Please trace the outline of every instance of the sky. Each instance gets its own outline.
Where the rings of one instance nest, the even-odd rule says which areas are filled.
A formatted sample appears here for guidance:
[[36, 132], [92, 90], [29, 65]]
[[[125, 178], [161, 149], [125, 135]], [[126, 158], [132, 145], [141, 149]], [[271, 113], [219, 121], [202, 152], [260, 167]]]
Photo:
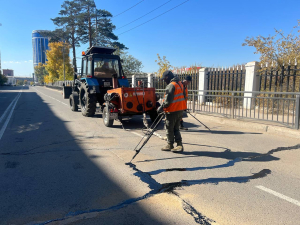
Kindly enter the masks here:
[[[300, 0], [254, 0], [250, 1], [234, 0], [153, 0], [95, 0], [97, 8], [106, 10], [117, 16], [112, 18], [112, 22], [116, 27], [115, 34], [119, 37], [119, 41], [129, 48], [127, 52], [143, 63], [142, 72], [151, 73], [158, 71], [158, 66], [156, 62], [157, 54], [165, 56], [173, 67], [188, 67], [195, 65], [209, 67], [225, 67], [259, 60], [259, 55], [254, 54], [255, 48], [242, 45], [246, 37], [266, 36], [275, 34], [274, 28], [280, 29], [286, 33], [291, 32], [300, 18]], [[0, 45], [2, 69], [13, 69], [16, 76], [31, 76], [33, 69], [32, 30], [54, 30], [55, 26], [50, 19], [58, 16], [63, 0], [42, 1], [38, 0], [0, 0]], [[78, 63], [80, 64], [80, 53], [88, 48], [88, 44], [82, 44], [77, 50]], [[149, 13], [149, 14], [127, 26], [121, 27], [148, 13]], [[157, 8], [164, 5], [150, 14], [149, 12]]]

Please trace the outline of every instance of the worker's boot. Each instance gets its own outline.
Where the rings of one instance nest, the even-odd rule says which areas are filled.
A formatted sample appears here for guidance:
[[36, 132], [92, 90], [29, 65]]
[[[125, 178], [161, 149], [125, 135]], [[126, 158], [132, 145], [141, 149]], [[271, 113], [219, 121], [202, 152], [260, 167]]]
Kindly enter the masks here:
[[188, 130], [188, 128], [184, 127], [183, 122], [182, 120], [180, 123], [180, 128], [179, 126], [180, 130]]
[[171, 152], [182, 152], [184, 149], [182, 143], [183, 142], [177, 142], [177, 146], [171, 150], [173, 151]]
[[168, 144], [167, 146], [162, 148], [161, 150], [164, 151], [170, 151], [174, 148], [173, 144]]

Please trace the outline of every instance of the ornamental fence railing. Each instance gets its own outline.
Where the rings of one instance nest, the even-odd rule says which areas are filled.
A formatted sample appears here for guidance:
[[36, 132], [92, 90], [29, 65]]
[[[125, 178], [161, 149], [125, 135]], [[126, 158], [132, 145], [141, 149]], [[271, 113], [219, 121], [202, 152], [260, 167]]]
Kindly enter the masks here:
[[244, 65], [239, 67], [223, 68], [208, 68], [207, 77], [207, 90], [215, 90], [234, 91], [242, 91], [244, 90], [245, 82], [245, 69]]
[[300, 70], [296, 65], [290, 66], [292, 65], [284, 65], [279, 68], [267, 67], [266, 67], [259, 69], [258, 76], [257, 74], [259, 81], [259, 91], [290, 92], [300, 92]]
[[[212, 91], [207, 90], [203, 91], [195, 91], [189, 90], [188, 103], [188, 108], [191, 112], [203, 114], [217, 114], [224, 117], [235, 119], [247, 119], [274, 122], [290, 128], [299, 129], [300, 109], [300, 92], [256, 92], [226, 91], [227, 92], [214, 90]], [[164, 93], [164, 89], [155, 90], [162, 97]], [[203, 101], [204, 97], [209, 99], [209, 101]], [[248, 97], [247, 94], [251, 94]]]

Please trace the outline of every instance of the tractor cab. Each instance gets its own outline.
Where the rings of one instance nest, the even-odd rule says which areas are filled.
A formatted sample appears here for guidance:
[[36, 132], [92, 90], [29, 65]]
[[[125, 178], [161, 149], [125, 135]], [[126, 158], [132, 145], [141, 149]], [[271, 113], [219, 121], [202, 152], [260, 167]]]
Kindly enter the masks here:
[[[91, 84], [97, 83], [99, 90], [96, 90], [96, 93], [100, 93], [104, 94], [110, 89], [124, 86], [125, 87], [129, 87], [128, 81], [124, 75], [120, 61], [120, 57], [116, 55], [113, 55], [116, 49], [107, 47], [91, 47], [90, 49], [82, 53], [83, 59], [82, 57], [81, 71], [80, 78], [81, 82], [87, 82]], [[114, 79], [117, 81], [114, 84]]]

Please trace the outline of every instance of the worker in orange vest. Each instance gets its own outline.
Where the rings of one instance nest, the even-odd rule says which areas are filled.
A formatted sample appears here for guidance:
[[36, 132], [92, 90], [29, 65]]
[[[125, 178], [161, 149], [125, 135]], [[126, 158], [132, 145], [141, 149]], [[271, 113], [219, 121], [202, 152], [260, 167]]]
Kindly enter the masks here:
[[[187, 105], [188, 97], [188, 86], [191, 82], [192, 81], [192, 77], [189, 75], [187, 75], [185, 79], [185, 80], [182, 81], [182, 83], [184, 87], [185, 95], [186, 99], [186, 103]], [[183, 130], [188, 130], [188, 128], [184, 127], [183, 123], [183, 119], [181, 119], [180, 124], [180, 129]], [[186, 115], [186, 111], [184, 114], [185, 117], [187, 117]]]
[[[163, 73], [162, 78], [167, 85], [165, 91], [165, 93], [162, 105], [158, 108], [158, 112], [164, 111], [166, 116], [166, 128], [167, 142], [168, 142], [167, 146], [161, 149], [162, 151], [183, 152], [182, 138], [180, 132], [180, 128], [179, 130], [181, 120], [183, 115], [183, 111], [187, 109], [185, 93], [183, 85], [181, 82], [171, 71], [168, 70]], [[178, 144], [174, 148], [174, 140]]]

